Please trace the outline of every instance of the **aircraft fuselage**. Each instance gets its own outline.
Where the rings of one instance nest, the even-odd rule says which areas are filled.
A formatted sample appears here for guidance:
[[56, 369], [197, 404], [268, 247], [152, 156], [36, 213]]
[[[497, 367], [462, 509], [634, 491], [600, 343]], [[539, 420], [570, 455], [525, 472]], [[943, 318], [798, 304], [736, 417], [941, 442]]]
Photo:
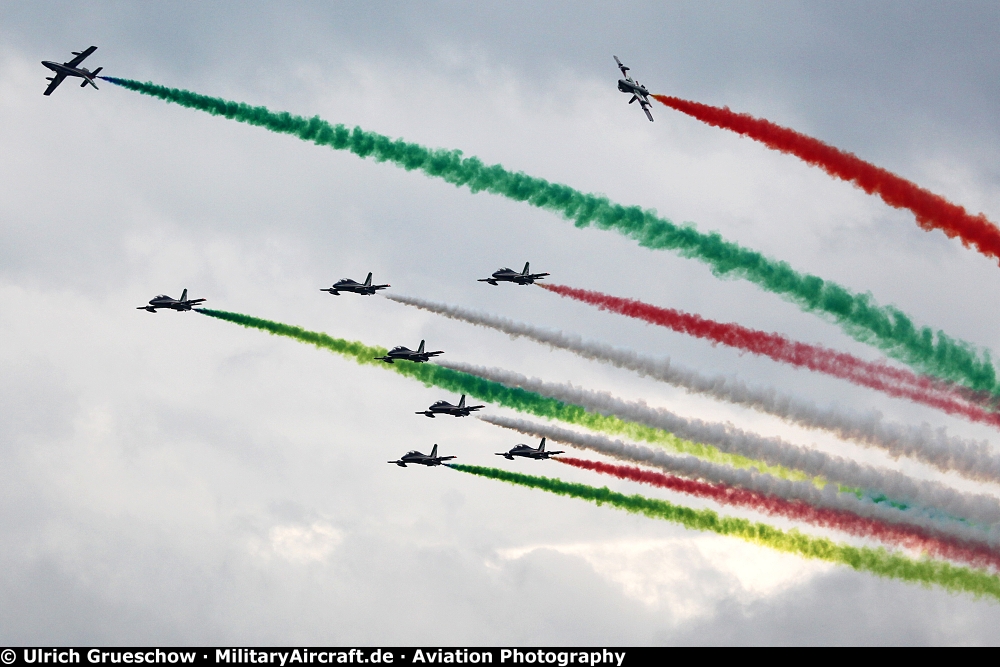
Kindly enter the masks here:
[[618, 84], [618, 88], [621, 92], [625, 93], [638, 95], [639, 97], [648, 98], [649, 92], [645, 87], [634, 83], [625, 79], [619, 79]]
[[62, 63], [50, 61], [42, 61], [41, 64], [53, 71], [67, 76], [71, 76], [83, 78], [90, 80], [93, 78], [93, 74], [86, 68], [80, 68], [70, 67]]

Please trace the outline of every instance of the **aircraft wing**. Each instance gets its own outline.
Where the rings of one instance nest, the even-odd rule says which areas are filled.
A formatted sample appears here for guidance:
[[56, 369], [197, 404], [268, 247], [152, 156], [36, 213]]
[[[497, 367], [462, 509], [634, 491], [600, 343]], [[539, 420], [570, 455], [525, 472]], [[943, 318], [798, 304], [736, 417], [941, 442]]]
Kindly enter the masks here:
[[617, 56], [613, 56], [616, 62], [624, 77], [628, 77], [627, 72], [630, 68], [626, 66], [619, 60]]
[[649, 121], [653, 122], [653, 118], [650, 111], [648, 107], [648, 102], [644, 103], [643, 104], [641, 100], [641, 106], [646, 115], [649, 120]]
[[91, 46], [84, 51], [79, 53], [70, 61], [64, 64], [69, 67], [76, 67], [80, 65], [80, 63], [95, 51], [96, 51], [97, 47], [95, 46]]
[[66, 75], [62, 73], [56, 73], [51, 82], [46, 89], [43, 94], [47, 96], [51, 94], [62, 82], [66, 77]]

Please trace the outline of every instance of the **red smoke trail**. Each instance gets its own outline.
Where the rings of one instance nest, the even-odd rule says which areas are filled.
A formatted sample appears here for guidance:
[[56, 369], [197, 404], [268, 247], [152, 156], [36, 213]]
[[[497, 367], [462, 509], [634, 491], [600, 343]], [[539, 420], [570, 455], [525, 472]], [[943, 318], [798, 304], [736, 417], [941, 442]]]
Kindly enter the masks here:
[[973, 544], [953, 538], [933, 536], [929, 530], [913, 526], [888, 524], [883, 522], [858, 516], [847, 511], [813, 507], [803, 502], [788, 500], [722, 484], [707, 483], [651, 471], [633, 466], [608, 464], [603, 462], [560, 456], [552, 459], [568, 465], [716, 501], [721, 504], [741, 507], [841, 531], [856, 536], [876, 539], [882, 542], [920, 550], [934, 556], [964, 562], [980, 568], [990, 566], [1000, 571], [1000, 555], [983, 545]]
[[945, 383], [879, 362], [869, 362], [851, 355], [819, 346], [793, 341], [779, 334], [760, 331], [732, 323], [721, 323], [678, 310], [657, 307], [640, 301], [612, 296], [597, 292], [553, 284], [538, 284], [544, 289], [613, 312], [741, 350], [850, 381], [856, 384], [881, 391], [894, 397], [907, 399], [982, 423], [1000, 427], [1000, 415], [964, 401], [965, 396]]
[[669, 96], [652, 95], [661, 103], [713, 126], [730, 130], [758, 141], [775, 150], [792, 154], [836, 177], [852, 183], [869, 194], [876, 194], [893, 208], [906, 208], [915, 214], [918, 225], [925, 230], [940, 229], [949, 237], [958, 237], [966, 247], [973, 246], [986, 256], [1000, 260], [1000, 230], [982, 214], [972, 215], [963, 208], [895, 174], [818, 140], [793, 130], [747, 114], [733, 112], [727, 107], [721, 108]]

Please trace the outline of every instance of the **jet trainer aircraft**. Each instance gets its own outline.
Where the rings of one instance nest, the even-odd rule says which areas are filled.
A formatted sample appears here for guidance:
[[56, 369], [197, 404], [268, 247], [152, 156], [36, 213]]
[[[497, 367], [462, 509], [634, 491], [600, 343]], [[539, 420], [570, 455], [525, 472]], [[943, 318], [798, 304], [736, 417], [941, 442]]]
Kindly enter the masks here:
[[637, 81], [633, 80], [627, 73], [630, 68], [623, 65], [617, 56], [613, 56], [624, 78], [618, 80], [618, 88], [621, 92], [632, 94], [629, 105], [638, 100], [649, 121], [654, 121], [648, 107], [652, 105], [648, 99], [649, 91]]
[[519, 273], [509, 268], [503, 268], [494, 272], [490, 278], [482, 279], [478, 279], [479, 282], [486, 282], [497, 287], [499, 281], [516, 283], [520, 285], [534, 284], [534, 281], [550, 275], [549, 273], [541, 273], [533, 274], [529, 273], [529, 264], [527, 261], [523, 270]]
[[426, 455], [418, 451], [414, 450], [409, 451], [398, 460], [394, 461], [388, 461], [388, 463], [393, 463], [401, 467], [406, 467], [407, 463], [428, 466], [440, 466], [445, 461], [455, 459], [455, 456], [437, 456], [438, 449], [438, 445], [435, 444], [430, 455]]
[[42, 61], [43, 65], [55, 73], [54, 77], [46, 77], [50, 82], [43, 95], [50, 95], [62, 82], [68, 76], [84, 78], [81, 87], [90, 85], [97, 89], [94, 79], [103, 68], [99, 67], [92, 72], [85, 68], [79, 67], [80, 63], [98, 48], [95, 46], [91, 46], [83, 52], [71, 52], [75, 57], [70, 61], [63, 63], [59, 63], [51, 61]]
[[362, 284], [348, 278], [342, 279], [334, 283], [332, 287], [320, 290], [339, 297], [340, 292], [349, 292], [364, 295], [373, 295], [379, 290], [392, 286], [388, 284], [382, 285], [372, 285], [372, 273], [369, 271], [366, 281]]
[[460, 417], [465, 417], [470, 415], [474, 411], [484, 408], [484, 405], [472, 406], [465, 406], [466, 396], [467, 395], [463, 394], [458, 405], [453, 405], [446, 401], [442, 400], [433, 403], [427, 410], [414, 413], [417, 414], [422, 414], [433, 419], [438, 414]]
[[525, 444], [518, 444], [507, 452], [503, 453], [496, 453], [496, 455], [504, 456], [507, 460], [513, 460], [517, 456], [539, 460], [545, 460], [555, 455], [565, 453], [562, 451], [545, 451], [545, 442], [546, 438], [543, 437], [538, 448], [533, 448]]
[[148, 305], [141, 307], [136, 308], [153, 313], [158, 309], [164, 308], [179, 311], [191, 311], [192, 307], [207, 300], [203, 298], [187, 300], [187, 294], [188, 290], [184, 288], [180, 299], [174, 299], [166, 295], [158, 295], [154, 299], [150, 300]]
[[421, 340], [418, 350], [414, 351], [402, 346], [395, 347], [384, 356], [373, 358], [388, 363], [394, 363], [395, 360], [406, 360], [420, 363], [428, 361], [431, 357], [443, 354], [443, 351], [437, 351], [425, 352], [425, 341]]

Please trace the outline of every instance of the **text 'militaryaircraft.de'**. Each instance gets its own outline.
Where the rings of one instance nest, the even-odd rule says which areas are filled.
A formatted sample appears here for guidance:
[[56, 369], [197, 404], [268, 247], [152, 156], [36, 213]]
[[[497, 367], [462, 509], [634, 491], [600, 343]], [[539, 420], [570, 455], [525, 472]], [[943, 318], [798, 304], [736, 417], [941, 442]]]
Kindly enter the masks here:
[[204, 298], [187, 300], [187, 294], [188, 290], [184, 289], [179, 300], [166, 295], [159, 295], [150, 300], [148, 305], [136, 308], [153, 313], [158, 309], [170, 309], [178, 311], [191, 311], [192, 307], [208, 300]]
[[425, 341], [421, 340], [418, 350], [414, 351], [402, 346], [393, 347], [385, 356], [373, 358], [388, 363], [393, 363], [397, 360], [405, 360], [420, 363], [427, 362], [430, 358], [445, 353], [442, 351], [425, 351]]
[[438, 414], [460, 417], [470, 416], [471, 412], [476, 411], [485, 407], [484, 405], [466, 406], [466, 395], [463, 394], [457, 406], [443, 400], [433, 403], [427, 410], [414, 413], [417, 414], [422, 414], [433, 419]]
[[525, 444], [518, 444], [507, 452], [503, 453], [496, 453], [496, 455], [504, 456], [507, 460], [514, 460], [515, 455], [516, 456], [540, 460], [545, 460], [555, 455], [565, 453], [562, 451], [545, 451], [545, 438], [543, 437], [538, 448], [533, 448]]
[[339, 297], [340, 292], [347, 292], [365, 295], [373, 295], [379, 290], [392, 286], [388, 284], [380, 285], [372, 285], [372, 273], [369, 271], [366, 281], [362, 284], [348, 278], [342, 279], [333, 284], [332, 288], [327, 288], [319, 290]]
[[437, 456], [438, 449], [438, 445], [434, 444], [431, 454], [427, 455], [415, 450], [409, 451], [399, 459], [395, 461], [388, 461], [388, 463], [393, 463], [401, 467], [406, 467], [407, 464], [417, 464], [427, 466], [440, 466], [445, 461], [454, 459], [456, 456]]
[[43, 65], [54, 72], [54, 77], [47, 77], [50, 83], [43, 94], [50, 95], [62, 82], [67, 76], [78, 77], [84, 79], [80, 86], [85, 88], [88, 84], [97, 89], [94, 79], [103, 68], [99, 67], [92, 72], [85, 68], [79, 66], [81, 62], [96, 50], [97, 46], [91, 46], [83, 52], [71, 52], [75, 57], [66, 63], [59, 63], [51, 61], [42, 61]]
[[533, 274], [529, 273], [529, 264], [527, 261], [523, 270], [519, 273], [509, 268], [503, 268], [494, 272], [490, 278], [482, 279], [478, 279], [479, 282], [486, 282], [497, 287], [498, 282], [510, 282], [522, 285], [534, 284], [534, 281], [550, 275], [549, 273], [541, 273]]
[[623, 65], [617, 56], [613, 56], [624, 78], [618, 80], [618, 88], [621, 92], [631, 94], [632, 98], [630, 99], [629, 104], [639, 100], [640, 105], [651, 123], [653, 119], [649, 108], [651, 104], [648, 98], [650, 93], [647, 89], [638, 82], [632, 79], [627, 73], [630, 68]]

